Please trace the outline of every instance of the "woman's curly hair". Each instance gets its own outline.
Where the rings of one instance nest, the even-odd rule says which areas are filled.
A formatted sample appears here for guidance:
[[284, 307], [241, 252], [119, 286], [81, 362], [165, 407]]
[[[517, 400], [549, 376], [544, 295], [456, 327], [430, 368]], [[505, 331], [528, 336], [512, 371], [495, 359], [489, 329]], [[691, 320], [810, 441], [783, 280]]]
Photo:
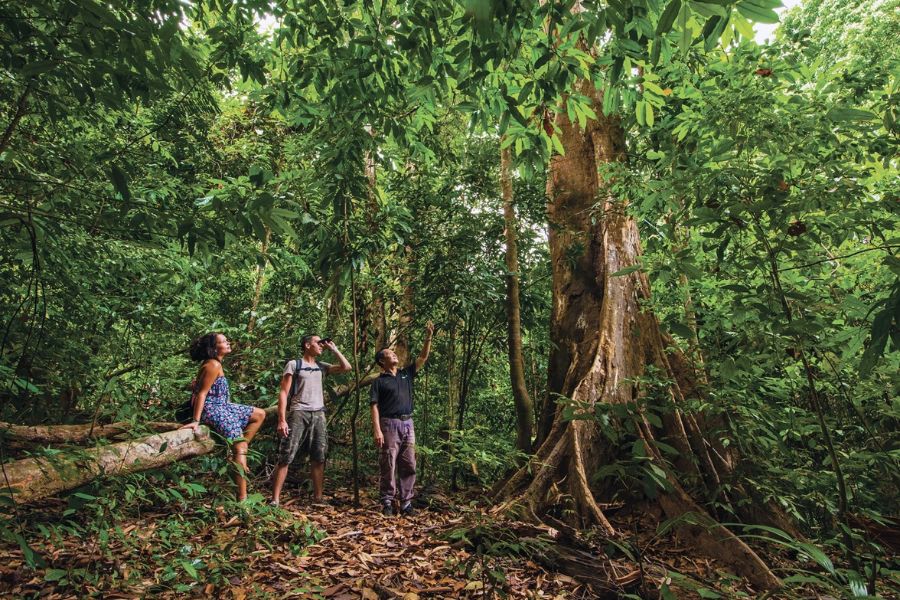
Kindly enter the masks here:
[[218, 354], [217, 347], [219, 332], [213, 332], [204, 335], [198, 338], [191, 343], [189, 354], [192, 359], [196, 361], [202, 361], [213, 358], [217, 358]]

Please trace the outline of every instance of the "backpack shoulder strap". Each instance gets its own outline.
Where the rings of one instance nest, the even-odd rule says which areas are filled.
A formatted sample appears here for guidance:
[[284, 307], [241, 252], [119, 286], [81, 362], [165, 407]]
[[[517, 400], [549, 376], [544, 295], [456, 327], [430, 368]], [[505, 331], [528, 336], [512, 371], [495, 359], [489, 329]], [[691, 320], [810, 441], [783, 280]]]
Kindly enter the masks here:
[[298, 380], [300, 371], [302, 364], [302, 356], [298, 356], [295, 362], [293, 374], [291, 383], [290, 394], [288, 400], [289, 404], [295, 395], [298, 384]]

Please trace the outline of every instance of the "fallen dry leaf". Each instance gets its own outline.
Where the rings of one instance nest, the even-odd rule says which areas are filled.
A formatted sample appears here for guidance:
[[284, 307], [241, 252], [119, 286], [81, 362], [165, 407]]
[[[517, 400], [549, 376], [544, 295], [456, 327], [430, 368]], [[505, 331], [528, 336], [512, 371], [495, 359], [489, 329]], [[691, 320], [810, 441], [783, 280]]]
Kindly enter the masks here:
[[360, 591], [363, 600], [380, 600], [379, 596], [377, 592], [370, 588], [362, 588]]

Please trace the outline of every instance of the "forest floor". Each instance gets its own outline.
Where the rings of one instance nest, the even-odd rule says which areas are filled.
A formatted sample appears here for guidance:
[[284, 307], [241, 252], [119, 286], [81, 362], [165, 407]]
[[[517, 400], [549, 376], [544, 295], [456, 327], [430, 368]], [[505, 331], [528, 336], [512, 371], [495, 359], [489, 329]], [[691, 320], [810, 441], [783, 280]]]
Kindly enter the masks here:
[[[329, 502], [313, 506], [308, 489], [294, 481], [286, 487], [281, 508], [267, 505], [269, 482], [262, 471], [252, 484], [250, 502], [237, 503], [229, 499], [232, 484], [211, 472], [193, 480], [157, 471], [88, 487], [61, 499], [46, 499], [0, 519], [5, 530], [0, 538], [0, 598], [165, 598], [210, 597], [240, 600], [255, 598], [310, 598], [340, 600], [495, 598], [563, 599], [596, 598], [759, 598], [759, 591], [679, 538], [676, 531], [657, 532], [662, 516], [643, 506], [607, 506], [619, 535], [611, 540], [591, 530], [568, 531], [519, 522], [496, 513], [477, 489], [453, 494], [430, 486], [420, 490], [414, 516], [382, 516], [373, 476], [366, 481], [357, 507], [347, 482], [329, 481]], [[770, 551], [764, 557], [781, 577], [812, 566]]]
[[[445, 598], [495, 598], [568, 599], [609, 597], [654, 598], [756, 598], [760, 594], [707, 557], [701, 557], [671, 534], [657, 535], [653, 524], [660, 516], [637, 512], [619, 518], [615, 524], [623, 536], [615, 543], [588, 535], [579, 543], [603, 563], [597, 574], [610, 576], [610, 587], [600, 590], [553, 568], [534, 546], [528, 548], [520, 532], [535, 526], [501, 519], [475, 498], [427, 490], [414, 516], [383, 516], [370, 485], [356, 508], [350, 491], [337, 490], [325, 505], [310, 505], [308, 493], [292, 488], [286, 491], [282, 508], [269, 507], [260, 495], [248, 505], [220, 499], [205, 489], [191, 500], [154, 503], [139, 510], [108, 505], [85, 493], [74, 509], [71, 498], [57, 501], [28, 517], [27, 543], [40, 555], [40, 567], [29, 566], [22, 548], [5, 535], [0, 545], [0, 597], [45, 598], [163, 598], [210, 597], [240, 600], [255, 598], [315, 598], [333, 600], [365, 600]], [[628, 583], [615, 594], [612, 579]], [[227, 490], [210, 479], [208, 486]]]

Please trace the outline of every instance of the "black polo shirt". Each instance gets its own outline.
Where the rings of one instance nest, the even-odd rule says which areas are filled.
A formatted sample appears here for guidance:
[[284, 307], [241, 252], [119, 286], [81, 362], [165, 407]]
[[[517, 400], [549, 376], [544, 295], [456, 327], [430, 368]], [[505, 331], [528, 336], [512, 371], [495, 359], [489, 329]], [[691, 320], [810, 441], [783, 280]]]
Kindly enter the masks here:
[[382, 372], [378, 378], [372, 383], [370, 391], [370, 404], [378, 404], [379, 417], [394, 418], [399, 416], [413, 414], [413, 381], [416, 375], [416, 366], [413, 362], [409, 367], [398, 370], [396, 375], [392, 375], [388, 372]]

